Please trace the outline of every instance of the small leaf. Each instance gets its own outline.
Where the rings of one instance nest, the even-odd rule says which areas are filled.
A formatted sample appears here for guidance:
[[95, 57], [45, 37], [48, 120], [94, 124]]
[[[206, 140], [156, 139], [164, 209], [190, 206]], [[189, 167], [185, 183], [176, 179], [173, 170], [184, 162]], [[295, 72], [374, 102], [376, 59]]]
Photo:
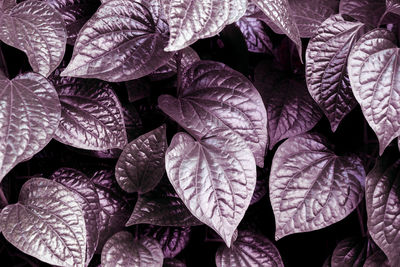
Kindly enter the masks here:
[[217, 267], [246, 266], [260, 266], [283, 267], [284, 265], [278, 250], [271, 241], [269, 241], [266, 237], [246, 231], [239, 231], [238, 237], [230, 249], [223, 245], [219, 248], [216, 254], [216, 263]]
[[226, 244], [230, 246], [234, 232], [242, 219], [250, 203], [256, 182], [256, 165], [251, 152], [242, 138], [231, 130], [223, 128], [217, 128], [209, 131], [208, 135], [197, 141], [187, 134], [182, 132], [175, 135], [166, 154], [166, 170], [170, 181], [179, 196], [193, 215], [213, 229], [222, 237]]
[[383, 29], [375, 29], [363, 36], [354, 47], [349, 57], [348, 68], [350, 80], [354, 95], [361, 106], [364, 116], [371, 127], [375, 132], [379, 140], [379, 152], [381, 156], [383, 152], [393, 139], [400, 135], [400, 107], [398, 104], [400, 100], [399, 73], [400, 75], [399, 53], [400, 49], [396, 45], [396, 39], [393, 33]]
[[151, 73], [168, 62], [168, 61], [173, 54], [163, 50], [167, 42], [168, 36], [167, 37], [168, 26], [162, 17], [160, 4], [157, 0], [149, 2], [142, 0], [114, 0], [105, 2], [84, 26], [77, 37], [72, 58], [68, 66], [61, 75], [86, 78], [95, 78], [112, 82], [118, 82], [136, 79], [147, 75]]
[[165, 124], [158, 128], [143, 135], [133, 141], [126, 146], [118, 160], [115, 169], [115, 173], [116, 179], [121, 188], [129, 193], [138, 192], [141, 194], [146, 193], [154, 189], [163, 176], [165, 169], [165, 152], [168, 146], [167, 141]]
[[239, 28], [243, 34], [249, 51], [255, 53], [267, 53], [271, 54], [273, 49], [273, 45], [271, 40], [266, 32], [266, 27], [263, 21], [256, 18], [247, 17], [243, 17], [236, 23]]
[[30, 158], [45, 147], [52, 138], [59, 124], [61, 109], [57, 93], [52, 84], [41, 75], [33, 73], [28, 73], [20, 75], [12, 80], [7, 79], [0, 70], [0, 156], [0, 181], [16, 165], [20, 162]]
[[250, 205], [257, 203], [259, 201], [266, 195], [267, 191], [267, 184], [265, 180], [266, 179], [260, 179], [262, 180], [257, 180], [255, 189], [251, 200]]
[[363, 267], [390, 267], [388, 260], [385, 254], [380, 250], [378, 250], [366, 259], [366, 260]]
[[355, 107], [357, 103], [352, 93], [347, 72], [347, 58], [354, 44], [367, 29], [363, 23], [346, 21], [341, 15], [335, 15], [324, 21], [318, 30], [315, 37], [311, 39], [306, 52], [306, 74], [307, 84], [310, 94], [319, 105], [329, 120], [331, 125], [332, 131], [336, 131], [337, 128], [342, 119]]
[[4, 13], [0, 12], [0, 40], [7, 44], [25, 52], [34, 71], [41, 74], [46, 77], [56, 69], [64, 56], [67, 36], [64, 21], [62, 17], [54, 8], [42, 1], [28, 0], [18, 4], [10, 10], [5, 10]]
[[21, 190], [18, 203], [6, 206], [1, 212], [0, 221], [0, 227], [5, 238], [11, 243], [23, 252], [39, 259], [40, 260], [53, 265], [70, 267], [81, 266], [85, 266], [86, 239], [86, 232], [84, 214], [79, 202], [75, 199], [75, 195], [64, 186], [48, 179], [40, 178], [32, 178], [23, 185]]
[[163, 262], [163, 253], [160, 246], [156, 240], [147, 237], [143, 237], [139, 240], [134, 239], [132, 235], [128, 232], [123, 231], [112, 236], [105, 244], [101, 254], [101, 267], [125, 267], [129, 266], [146, 267], [150, 266], [155, 267], [161, 267]]
[[362, 267], [366, 259], [367, 253], [368, 240], [364, 238], [348, 238], [339, 242], [336, 247], [333, 253], [331, 260], [331, 267]]
[[354, 210], [363, 198], [365, 173], [360, 159], [355, 156], [338, 157], [327, 145], [327, 140], [316, 134], [304, 134], [288, 139], [279, 147], [273, 159], [270, 177], [270, 198], [276, 221], [276, 231], [275, 236], [277, 240], [289, 234], [312, 231], [326, 227], [343, 219]]
[[342, 14], [348, 15], [357, 20], [363, 23], [368, 24], [374, 27], [379, 26], [378, 23], [380, 19], [385, 12], [386, 8], [385, 0], [340, 0], [339, 13]]

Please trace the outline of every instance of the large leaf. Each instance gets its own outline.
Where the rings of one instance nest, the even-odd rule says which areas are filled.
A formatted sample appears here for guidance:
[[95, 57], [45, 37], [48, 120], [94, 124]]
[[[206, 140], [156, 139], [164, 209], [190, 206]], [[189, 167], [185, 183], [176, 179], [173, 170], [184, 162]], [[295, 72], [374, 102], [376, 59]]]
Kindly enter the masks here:
[[25, 253], [35, 257], [42, 261], [59, 266], [73, 267], [80, 266], [85, 266], [86, 240], [86, 232], [84, 214], [79, 202], [75, 199], [75, 195], [64, 186], [56, 182], [42, 178], [33, 178], [24, 184], [21, 190], [18, 203], [6, 206], [2, 211], [0, 217], [0, 228], [5, 238], [16, 247]]
[[197, 139], [201, 139], [211, 130], [220, 127], [226, 127], [231, 129], [240, 135], [247, 143], [254, 154], [258, 166], [263, 166], [265, 150], [268, 137], [267, 134], [267, 114], [260, 95], [248, 79], [241, 74], [231, 69], [223, 64], [210, 61], [198, 61], [183, 73], [183, 77], [181, 93], [177, 99], [168, 95], [162, 95], [159, 99], [159, 105], [162, 110], [176, 121]]
[[283, 267], [284, 265], [278, 250], [270, 240], [263, 236], [246, 231], [239, 231], [237, 240], [233, 243], [231, 249], [223, 245], [219, 248], [216, 254], [216, 263], [217, 267], [246, 266], [258, 266], [279, 267]]
[[199, 39], [211, 37], [217, 34], [227, 25], [237, 21], [245, 14], [247, 5], [247, 0], [166, 0], [162, 0], [164, 5], [164, 9], [170, 29], [170, 36], [168, 46], [164, 49], [167, 51], [173, 51], [180, 50], [192, 44]]
[[141, 193], [146, 193], [154, 189], [163, 176], [165, 169], [165, 152], [168, 146], [167, 141], [165, 124], [158, 128], [147, 133], [134, 140], [125, 147], [115, 167], [115, 173], [116, 179], [121, 188], [130, 193], [135, 192]]
[[255, 53], [272, 53], [273, 47], [272, 42], [266, 32], [266, 27], [263, 21], [259, 19], [250, 17], [243, 17], [236, 23], [242, 32], [246, 42], [249, 51]]
[[163, 253], [160, 246], [156, 240], [147, 237], [143, 237], [139, 240], [134, 239], [132, 235], [128, 232], [123, 231], [112, 236], [105, 244], [101, 254], [101, 267], [125, 267], [129, 266], [142, 267], [161, 267], [163, 262]]
[[234, 232], [242, 219], [249, 205], [256, 183], [256, 167], [253, 155], [242, 138], [231, 130], [223, 128], [217, 128], [209, 131], [208, 135], [197, 141], [185, 133], [179, 133], [174, 136], [166, 154], [166, 169], [169, 179], [175, 190], [193, 215], [216, 231], [223, 239], [228, 246], [230, 246]]
[[86, 233], [86, 263], [88, 265], [96, 250], [99, 237], [98, 223], [100, 220], [99, 216], [100, 208], [99, 198], [96, 189], [87, 176], [76, 170], [68, 168], [61, 168], [52, 174], [50, 178], [51, 179], [67, 187], [70, 191], [74, 192], [77, 200], [81, 206], [85, 217]]
[[400, 256], [399, 252], [400, 242], [400, 181], [399, 177], [400, 173], [400, 161], [393, 157], [389, 157], [385, 154], [383, 157], [378, 159], [376, 164], [371, 172], [367, 175], [366, 182], [366, 200], [368, 220], [368, 228], [371, 236], [376, 243], [388, 257], [391, 266], [400, 266]]
[[67, 77], [60, 77], [56, 72], [51, 79], [59, 95], [62, 109], [60, 124], [56, 132], [55, 139], [65, 144], [83, 149], [98, 150], [105, 150], [115, 148], [119, 148], [123, 149], [127, 142], [127, 138], [124, 121], [122, 107], [110, 84], [97, 80], [92, 80]]
[[290, 234], [311, 231], [326, 227], [344, 218], [354, 210], [363, 198], [365, 173], [360, 159], [355, 156], [338, 156], [334, 154], [323, 137], [316, 134], [305, 134], [286, 140], [278, 149], [273, 160], [270, 177], [270, 198], [275, 217], [276, 225], [275, 238], [279, 239]]
[[10, 81], [4, 76], [0, 70], [0, 171], [0, 181], [18, 163], [31, 157], [45, 147], [53, 136], [59, 124], [61, 109], [57, 93], [52, 84], [39, 74], [31, 73], [22, 74]]
[[386, 5], [385, 0], [341, 0], [339, 10], [340, 14], [346, 14], [363, 23], [365, 23], [375, 27], [377, 26], [380, 19], [386, 10]]
[[114, 82], [125, 81], [139, 78], [149, 74], [165, 64], [173, 54], [163, 50], [167, 42], [168, 36], [167, 37], [168, 28], [162, 16], [162, 12], [159, 0], [150, 1], [140, 0], [113, 0], [105, 2], [84, 26], [80, 32], [75, 43], [74, 52], [71, 61], [62, 74], [64, 76], [70, 76], [86, 78], [96, 78]]
[[357, 103], [352, 93], [347, 72], [347, 59], [352, 47], [359, 38], [367, 29], [365, 25], [359, 22], [353, 22], [347, 21], [340, 15], [335, 15], [324, 21], [318, 30], [316, 36], [312, 38], [307, 48], [306, 55], [306, 76], [308, 88], [311, 95], [321, 108], [329, 120], [333, 131], [335, 131], [343, 118], [355, 107]]
[[53, 70], [57, 68], [64, 56], [67, 36], [64, 21], [61, 15], [53, 8], [44, 2], [31, 0], [27, 0], [19, 4], [8, 10], [0, 11], [0, 40], [7, 44], [25, 52], [34, 71], [39, 73], [47, 77]]
[[368, 240], [364, 238], [348, 238], [339, 242], [336, 247], [332, 255], [331, 262], [331, 267], [363, 267], [364, 263], [366, 259], [367, 253]]
[[348, 68], [350, 80], [353, 92], [362, 109], [364, 116], [371, 127], [375, 132], [379, 140], [380, 154], [382, 154], [385, 149], [393, 139], [400, 135], [400, 108], [399, 104], [400, 98], [400, 89], [399, 85], [400, 79], [399, 49], [396, 44], [396, 39], [394, 34], [384, 29], [375, 29], [362, 37], [353, 49], [349, 57]]

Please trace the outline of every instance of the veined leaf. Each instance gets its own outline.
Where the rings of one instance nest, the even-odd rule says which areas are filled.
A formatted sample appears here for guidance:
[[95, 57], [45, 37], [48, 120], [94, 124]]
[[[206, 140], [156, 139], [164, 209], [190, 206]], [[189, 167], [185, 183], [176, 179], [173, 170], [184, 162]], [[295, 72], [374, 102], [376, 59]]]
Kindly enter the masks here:
[[250, 17], [243, 17], [236, 23], [242, 32], [246, 42], [249, 51], [255, 53], [272, 53], [273, 47], [272, 42], [266, 32], [265, 25], [263, 21], [259, 19]]
[[400, 15], [400, 1], [398, 0], [386, 0], [386, 13], [393, 13], [399, 15]]
[[364, 238], [348, 238], [339, 242], [336, 247], [332, 255], [331, 262], [331, 267], [363, 267], [364, 263], [366, 259], [367, 253], [368, 240]]
[[379, 26], [378, 23], [380, 19], [385, 12], [386, 8], [385, 0], [341, 0], [340, 2], [339, 13], [348, 15], [359, 21], [363, 23], [368, 24], [374, 27]]

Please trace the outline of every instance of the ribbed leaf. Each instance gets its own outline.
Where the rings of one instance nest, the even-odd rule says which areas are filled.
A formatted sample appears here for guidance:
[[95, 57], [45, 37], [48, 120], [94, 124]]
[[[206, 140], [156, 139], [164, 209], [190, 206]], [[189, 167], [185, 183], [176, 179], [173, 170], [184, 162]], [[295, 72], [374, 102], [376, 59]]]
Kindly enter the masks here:
[[345, 14], [350, 16], [359, 21], [370, 25], [374, 27], [378, 26], [378, 23], [381, 17], [385, 12], [386, 9], [385, 0], [341, 0], [339, 10], [340, 14]]
[[272, 53], [273, 45], [269, 37], [266, 32], [266, 27], [264, 23], [260, 19], [248, 17], [244, 17], [236, 23], [240, 29], [246, 41], [247, 46], [249, 51], [255, 53]]
[[339, 242], [336, 247], [333, 253], [331, 260], [331, 267], [363, 267], [364, 263], [366, 259], [367, 253], [368, 240], [364, 238], [348, 238]]

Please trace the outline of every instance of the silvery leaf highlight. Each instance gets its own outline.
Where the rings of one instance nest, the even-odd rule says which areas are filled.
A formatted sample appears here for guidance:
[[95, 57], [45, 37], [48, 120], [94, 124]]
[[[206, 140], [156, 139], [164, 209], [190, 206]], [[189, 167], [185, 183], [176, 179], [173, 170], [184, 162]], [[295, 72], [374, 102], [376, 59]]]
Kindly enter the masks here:
[[383, 152], [393, 139], [400, 135], [400, 107], [399, 103], [400, 99], [400, 65], [399, 48], [394, 34], [384, 29], [375, 29], [363, 36], [358, 42], [352, 50], [348, 62], [348, 68], [350, 80], [353, 92], [362, 109], [365, 118], [378, 137], [379, 143], [379, 152], [381, 156]]
[[334, 250], [333, 254], [332, 254], [330, 266], [333, 267], [358, 267], [356, 266], [363, 267], [367, 256], [367, 252], [368, 240], [365, 238], [360, 238], [350, 237], [352, 238], [347, 238], [339, 242]]
[[142, 0], [113, 0], [105, 2], [84, 26], [77, 37], [72, 58], [67, 68], [63, 71], [62, 76], [69, 76], [85, 78], [95, 78], [112, 82], [118, 82], [136, 79], [147, 75], [151, 73], [167, 63], [173, 54], [162, 50], [166, 45], [168, 38], [167, 34], [168, 30], [168, 26], [162, 16], [162, 12], [160, 4], [157, 0], [149, 2]]
[[193, 215], [213, 229], [219, 234], [229, 247], [235, 231], [250, 203], [256, 182], [256, 167], [254, 158], [251, 151], [241, 137], [229, 129], [217, 128], [212, 130], [200, 140], [194, 140], [190, 135], [181, 132], [175, 135], [166, 154], [166, 170], [170, 181], [179, 196]]
[[272, 163], [269, 186], [271, 203], [275, 217], [276, 227], [275, 239], [279, 239], [290, 234], [312, 231], [326, 227], [343, 219], [355, 209], [362, 199], [364, 194], [364, 186], [365, 172], [360, 158], [353, 156], [336, 156], [329, 146], [327, 140], [318, 134], [304, 134], [288, 139], [277, 150]]
[[317, 31], [316, 36], [311, 39], [306, 50], [306, 76], [307, 84], [310, 94], [318, 104], [330, 122], [332, 131], [335, 131], [344, 117], [356, 106], [357, 102], [353, 96], [347, 71], [347, 60], [350, 52], [355, 43], [369, 28], [362, 23], [347, 21], [340, 15], [334, 15], [323, 22]]
[[7, 44], [25, 52], [34, 71], [46, 77], [50, 75], [59, 65], [64, 55], [67, 37], [64, 20], [60, 14], [55, 9], [45, 2], [39, 1], [29, 0], [20, 3], [10, 9], [3, 11], [0, 10], [0, 40]]
[[194, 64], [182, 74], [183, 78], [181, 92], [177, 99], [168, 95], [161, 95], [158, 100], [159, 106], [165, 113], [177, 122], [197, 139], [204, 137], [211, 130], [221, 127], [228, 128], [239, 134], [246, 142], [254, 154], [258, 166], [262, 167], [264, 163], [264, 158], [265, 150], [268, 138], [267, 127], [267, 114], [261, 97], [257, 90], [248, 79], [240, 73], [233, 70], [221, 63], [210, 61], [199, 61]]
[[162, 126], [143, 135], [133, 141], [126, 146], [119, 158], [115, 168], [115, 173], [116, 179], [121, 188], [129, 193], [136, 192], [141, 194], [146, 193], [155, 188], [163, 176], [165, 169], [165, 153], [168, 147], [166, 133], [166, 126], [162, 124]]
[[378, 23], [385, 12], [386, 6], [385, 0], [340, 0], [339, 13], [342, 14], [348, 15], [357, 20], [363, 23], [368, 24], [374, 27], [379, 26]]
[[84, 213], [73, 192], [59, 183], [43, 178], [30, 178], [23, 186], [20, 192], [18, 203], [6, 206], [1, 212], [0, 219], [0, 228], [4, 237], [21, 251], [36, 258], [47, 263], [59, 266], [72, 267], [85, 267], [86, 239], [86, 233]]
[[400, 15], [400, 1], [398, 0], [386, 0], [386, 13], [393, 13], [399, 15]]
[[143, 237], [137, 241], [129, 232], [123, 231], [112, 236], [105, 244], [101, 254], [101, 267], [125, 267], [129, 266], [142, 267], [162, 267], [163, 261], [163, 253], [159, 244], [156, 240], [147, 237]]
[[52, 138], [59, 124], [61, 109], [57, 93], [52, 84], [41, 75], [33, 73], [26, 73], [18, 76], [11, 80], [7, 79], [0, 70], [0, 170], [0, 181], [16, 165], [20, 162], [30, 158], [45, 147]]
[[247, 0], [161, 0], [164, 6], [164, 10], [170, 29], [170, 35], [168, 44], [165, 48], [165, 51], [175, 51], [180, 50], [192, 44], [200, 39], [211, 37], [219, 33], [227, 25], [237, 21], [245, 14], [247, 5]]
[[216, 254], [216, 263], [217, 267], [244, 266], [260, 266], [283, 267], [284, 265], [278, 250], [273, 243], [264, 236], [247, 231], [239, 231], [237, 240], [233, 243], [231, 249], [223, 245], [219, 248]]

